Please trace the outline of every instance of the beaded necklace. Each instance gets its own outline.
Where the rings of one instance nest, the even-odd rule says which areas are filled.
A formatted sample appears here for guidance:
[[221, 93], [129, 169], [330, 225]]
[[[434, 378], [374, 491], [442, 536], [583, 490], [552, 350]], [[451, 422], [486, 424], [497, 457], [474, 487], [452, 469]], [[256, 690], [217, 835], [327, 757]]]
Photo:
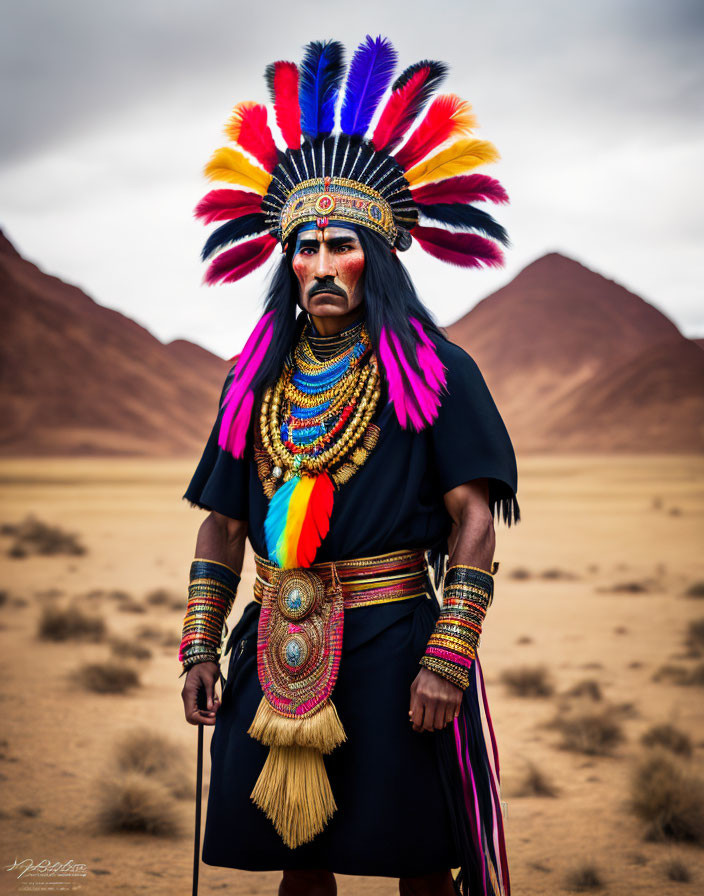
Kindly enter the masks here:
[[[287, 357], [277, 382], [265, 391], [261, 406], [259, 428], [255, 427], [255, 460], [264, 491], [270, 501], [264, 527], [270, 559], [284, 568], [311, 565], [318, 546], [328, 531], [334, 491], [344, 485], [364, 463], [378, 441], [379, 429], [372, 421], [380, 395], [378, 366], [365, 325], [362, 321], [330, 340], [312, 335], [310, 324], [306, 326], [298, 342]], [[330, 357], [316, 357], [316, 350]]]

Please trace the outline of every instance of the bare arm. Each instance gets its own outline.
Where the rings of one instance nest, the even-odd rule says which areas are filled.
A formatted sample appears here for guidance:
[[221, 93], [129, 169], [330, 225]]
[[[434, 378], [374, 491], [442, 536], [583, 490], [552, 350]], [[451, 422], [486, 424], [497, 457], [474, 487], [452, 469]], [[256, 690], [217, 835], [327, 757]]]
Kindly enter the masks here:
[[[449, 554], [448, 566], [459, 564], [474, 566], [487, 571], [491, 570], [495, 547], [495, 535], [492, 516], [488, 501], [489, 495], [487, 479], [476, 479], [459, 486], [444, 494], [444, 502], [452, 521], [452, 529], [448, 540]], [[463, 691], [441, 676], [426, 668], [421, 668], [412, 685], [409, 717], [415, 731], [440, 729], [458, 716]]]
[[[195, 557], [220, 562], [230, 567], [237, 575], [241, 575], [248, 529], [247, 522], [229, 518], [212, 511], [201, 524], [196, 541]], [[220, 700], [215, 691], [215, 684], [218, 680], [220, 671], [217, 663], [206, 661], [193, 666], [187, 671], [182, 693], [186, 720], [192, 724], [202, 723], [209, 725], [215, 725], [215, 716], [220, 704]], [[207, 700], [207, 709], [201, 710], [197, 706], [198, 691], [204, 687]]]

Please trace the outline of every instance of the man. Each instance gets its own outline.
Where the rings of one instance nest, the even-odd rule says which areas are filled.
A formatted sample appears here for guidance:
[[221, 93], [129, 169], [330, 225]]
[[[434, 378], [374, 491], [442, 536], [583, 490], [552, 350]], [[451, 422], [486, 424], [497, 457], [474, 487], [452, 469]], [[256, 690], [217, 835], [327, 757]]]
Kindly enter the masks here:
[[[334, 873], [399, 877], [401, 894], [510, 893], [499, 797], [498, 761], [476, 648], [493, 591], [494, 514], [517, 521], [515, 457], [508, 434], [475, 362], [438, 330], [396, 254], [416, 241], [431, 254], [466, 266], [502, 263], [503, 228], [471, 201], [507, 201], [502, 188], [492, 177], [462, 173], [497, 156], [491, 144], [464, 136], [474, 124], [467, 104], [454, 95], [436, 97], [410, 136], [408, 132], [446, 73], [443, 64], [424, 61], [397, 77], [370, 141], [364, 137], [392, 76], [397, 54], [386, 39], [368, 37], [353, 56], [340, 110], [340, 133], [332, 133], [343, 67], [343, 48], [336, 42], [310, 43], [301, 66], [275, 62], [266, 72], [286, 153], [275, 146], [263, 107], [249, 102], [236, 107], [227, 132], [241, 149], [220, 148], [205, 169], [210, 176], [248, 189], [210, 191], [196, 211], [206, 222], [226, 220], [205, 243], [204, 258], [234, 242], [212, 260], [206, 278], [210, 283], [235, 281], [265, 261], [278, 243], [285, 251], [272, 277], [262, 316], [225, 382], [215, 425], [185, 498], [209, 512], [198, 534], [179, 658], [187, 675], [182, 693], [187, 721], [215, 726], [203, 859], [208, 864], [255, 870], [283, 869], [280, 896], [336, 893]], [[230, 662], [221, 700], [216, 696], [222, 629], [235, 597], [248, 538], [254, 551], [257, 574], [253, 597], [229, 638]], [[418, 224], [419, 214], [466, 231], [458, 233]], [[443, 590], [440, 610], [428, 572], [428, 556]], [[208, 707], [196, 705], [201, 687]]]

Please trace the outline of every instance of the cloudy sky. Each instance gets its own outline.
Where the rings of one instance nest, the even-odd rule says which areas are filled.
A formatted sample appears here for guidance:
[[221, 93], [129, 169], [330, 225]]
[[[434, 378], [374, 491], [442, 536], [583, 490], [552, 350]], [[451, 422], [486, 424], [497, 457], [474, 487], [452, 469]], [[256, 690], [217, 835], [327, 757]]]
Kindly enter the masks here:
[[443, 324], [450, 323], [544, 252], [561, 251], [638, 293], [671, 317], [686, 335], [704, 335], [702, 288], [704, 115], [703, 8], [696, 0], [592, 0], [588, 3], [507, 0], [415, 3], [410, 0], [224, 2], [220, 0], [124, 0], [116, 5], [88, 0], [2, 0], [0, 178], [0, 226], [23, 254], [49, 272], [77, 284], [99, 302], [132, 316], [164, 341], [185, 336], [227, 357], [239, 350], [260, 309], [265, 273], [228, 286], [204, 287], [199, 252], [208, 231], [191, 216], [196, 202], [210, 187], [201, 170], [213, 150], [226, 142], [221, 130], [235, 102], [268, 100], [262, 70], [274, 59], [300, 59], [302, 46], [310, 39], [339, 38], [351, 52], [367, 33], [389, 36], [399, 52], [399, 69], [422, 58], [439, 58], [452, 66], [444, 88], [469, 100], [480, 125], [477, 135], [496, 144], [502, 159], [480, 170], [500, 178], [512, 204], [493, 208], [513, 240], [501, 271], [472, 271], [450, 268], [414, 248], [403, 256], [421, 294]]

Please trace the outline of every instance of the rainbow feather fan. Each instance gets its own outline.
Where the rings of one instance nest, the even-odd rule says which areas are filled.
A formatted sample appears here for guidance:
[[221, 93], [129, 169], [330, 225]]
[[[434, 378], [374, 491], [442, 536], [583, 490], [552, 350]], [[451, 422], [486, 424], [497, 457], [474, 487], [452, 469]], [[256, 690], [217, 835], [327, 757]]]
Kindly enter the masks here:
[[281, 485], [270, 500], [264, 526], [267, 549], [270, 560], [282, 568], [308, 567], [312, 565], [318, 547], [328, 533], [333, 504], [333, 484], [329, 475], [324, 473], [317, 476], [294, 476]]

